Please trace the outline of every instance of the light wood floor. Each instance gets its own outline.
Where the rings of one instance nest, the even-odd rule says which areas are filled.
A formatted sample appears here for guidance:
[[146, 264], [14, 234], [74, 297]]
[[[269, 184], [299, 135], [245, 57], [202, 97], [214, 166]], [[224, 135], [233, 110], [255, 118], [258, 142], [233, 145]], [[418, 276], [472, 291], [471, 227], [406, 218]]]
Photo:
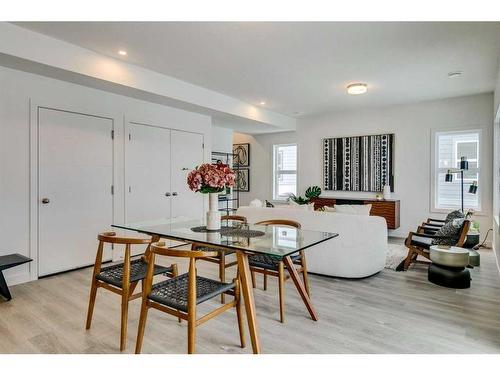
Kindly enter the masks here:
[[[270, 278], [268, 292], [262, 291], [262, 278], [258, 277], [258, 287], [255, 296], [262, 345], [264, 353], [500, 353], [500, 278], [492, 251], [484, 249], [481, 253], [481, 267], [471, 270], [472, 288], [464, 290], [456, 290], [439, 287], [428, 282], [425, 266], [418, 265], [405, 272], [386, 270], [373, 277], [361, 280], [338, 279], [311, 275], [312, 298], [319, 315], [319, 322], [312, 322], [290, 280], [287, 284], [286, 324], [278, 323], [277, 278]], [[119, 353], [119, 297], [102, 289], [98, 292], [93, 324], [89, 332], [84, 329], [91, 269], [84, 269], [12, 287], [13, 301], [0, 303], [0, 353]], [[187, 328], [185, 322], [181, 324], [173, 317], [151, 310], [146, 330], [143, 353], [185, 353], [187, 349]], [[252, 348], [241, 349], [238, 345], [238, 334], [235, 313], [230, 311], [199, 327], [197, 334], [197, 353], [250, 353]], [[133, 353], [139, 313], [140, 300], [131, 302], [127, 353]], [[216, 276], [216, 266], [211, 263], [199, 262], [200, 275]], [[217, 299], [203, 305], [217, 306]]]

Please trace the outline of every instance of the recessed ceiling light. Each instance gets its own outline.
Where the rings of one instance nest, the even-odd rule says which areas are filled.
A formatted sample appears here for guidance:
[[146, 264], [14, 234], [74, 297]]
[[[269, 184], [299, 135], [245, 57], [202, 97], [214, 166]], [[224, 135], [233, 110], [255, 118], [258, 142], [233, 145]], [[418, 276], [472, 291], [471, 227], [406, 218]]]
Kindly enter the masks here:
[[363, 94], [367, 92], [367, 84], [363, 83], [354, 83], [347, 86], [347, 93], [351, 95], [358, 95]]
[[267, 104], [266, 103], [265, 101], [262, 101], [258, 104], [263, 105]]
[[455, 78], [459, 77], [464, 73], [461, 71], [452, 71], [448, 73], [448, 77], [451, 78]]
[[122, 56], [126, 56], [127, 54], [128, 53], [124, 50], [120, 50], [119, 49], [118, 54]]

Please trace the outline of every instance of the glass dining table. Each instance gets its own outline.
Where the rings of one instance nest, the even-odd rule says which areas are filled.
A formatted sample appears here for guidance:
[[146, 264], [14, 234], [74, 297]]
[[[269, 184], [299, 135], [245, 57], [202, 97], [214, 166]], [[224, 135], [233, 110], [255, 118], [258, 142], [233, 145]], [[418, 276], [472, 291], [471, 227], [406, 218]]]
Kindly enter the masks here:
[[[313, 320], [319, 320], [310, 298], [290, 256], [302, 250], [309, 249], [320, 243], [338, 237], [336, 233], [298, 229], [281, 225], [266, 226], [227, 221], [223, 222], [221, 229], [217, 231], [207, 231], [201, 220], [192, 220], [188, 218], [176, 218], [118, 224], [111, 225], [112, 227], [134, 231], [152, 236], [154, 243], [161, 238], [191, 244], [199, 244], [203, 246], [236, 251], [237, 262], [249, 331], [254, 354], [261, 353], [261, 348], [255, 311], [255, 306], [248, 255], [253, 254], [265, 254], [282, 259], [296, 288]], [[148, 249], [145, 255], [147, 257]]]

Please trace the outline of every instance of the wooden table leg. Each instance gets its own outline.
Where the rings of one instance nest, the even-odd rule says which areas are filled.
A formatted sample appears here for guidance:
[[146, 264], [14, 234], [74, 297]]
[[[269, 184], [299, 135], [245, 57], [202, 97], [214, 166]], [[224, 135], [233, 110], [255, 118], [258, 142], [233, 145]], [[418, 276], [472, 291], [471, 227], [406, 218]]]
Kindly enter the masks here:
[[310, 298], [305, 287], [300, 278], [298, 273], [295, 268], [293, 262], [289, 256], [285, 256], [283, 260], [296, 287], [305, 305], [308, 310], [311, 317], [314, 321], [318, 321], [318, 317], [315, 311]]
[[255, 307], [253, 292], [251, 281], [250, 269], [248, 259], [248, 255], [242, 251], [238, 251], [236, 252], [238, 264], [239, 275], [241, 282], [241, 291], [244, 298], [246, 314], [250, 335], [254, 355], [255, 354], [260, 354], [261, 351], [256, 318]]

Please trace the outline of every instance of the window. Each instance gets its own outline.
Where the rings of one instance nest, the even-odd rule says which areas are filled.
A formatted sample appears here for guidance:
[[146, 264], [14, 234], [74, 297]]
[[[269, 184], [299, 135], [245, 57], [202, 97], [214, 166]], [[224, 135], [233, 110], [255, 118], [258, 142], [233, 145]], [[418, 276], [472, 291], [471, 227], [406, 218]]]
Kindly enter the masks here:
[[273, 145], [273, 200], [286, 200], [290, 194], [297, 194], [297, 144], [288, 144], [286, 145]]
[[445, 182], [445, 175], [449, 169], [453, 170], [459, 168], [461, 157], [465, 156], [468, 161], [468, 170], [464, 172], [464, 209], [473, 209], [477, 211], [481, 211], [480, 198], [480, 186], [476, 194], [469, 194], [469, 187], [475, 180], [479, 185], [480, 174], [481, 130], [467, 130], [469, 131], [436, 132], [434, 139], [435, 145], [433, 189], [434, 191], [434, 209], [441, 210], [457, 209], [461, 208], [461, 196], [460, 192], [461, 184], [461, 177], [460, 173], [453, 174], [453, 182]]

